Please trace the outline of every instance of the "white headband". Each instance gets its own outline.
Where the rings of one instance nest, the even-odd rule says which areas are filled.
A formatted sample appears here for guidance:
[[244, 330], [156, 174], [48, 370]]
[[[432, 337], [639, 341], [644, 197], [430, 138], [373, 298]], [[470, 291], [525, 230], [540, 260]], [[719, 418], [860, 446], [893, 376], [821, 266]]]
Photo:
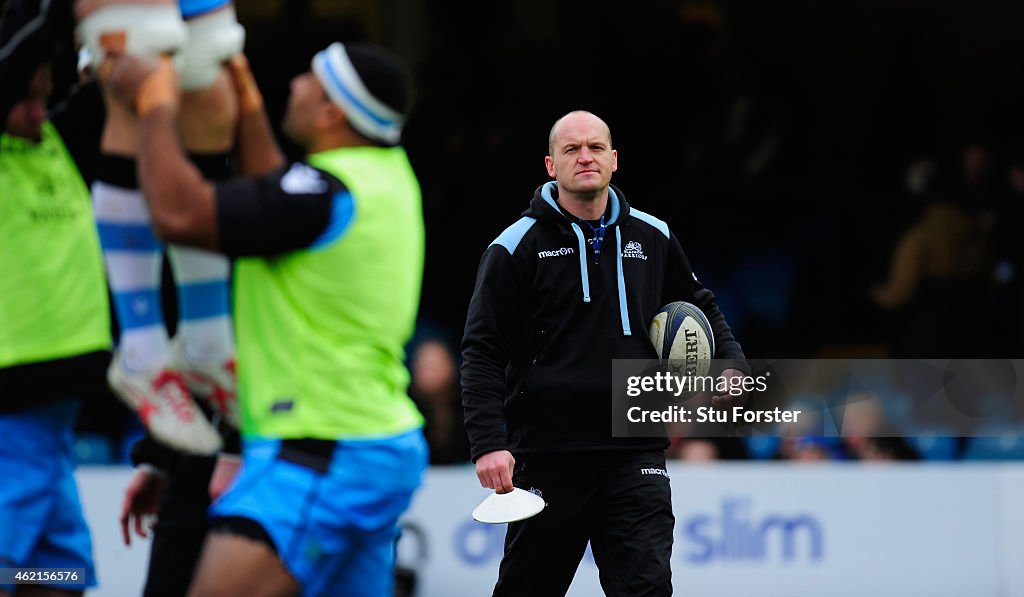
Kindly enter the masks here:
[[403, 121], [403, 116], [380, 101], [369, 92], [349, 58], [342, 44], [336, 42], [314, 56], [312, 63], [312, 69], [330, 99], [344, 110], [351, 125], [358, 131], [368, 137], [390, 144], [399, 143]]

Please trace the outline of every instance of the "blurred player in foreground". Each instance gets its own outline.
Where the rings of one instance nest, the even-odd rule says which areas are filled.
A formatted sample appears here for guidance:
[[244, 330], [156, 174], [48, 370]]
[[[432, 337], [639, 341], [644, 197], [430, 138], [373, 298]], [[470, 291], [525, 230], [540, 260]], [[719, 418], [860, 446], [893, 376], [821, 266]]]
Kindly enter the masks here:
[[60, 135], [47, 116], [47, 102], [52, 86], [50, 65], [36, 60], [26, 96], [3, 115], [5, 133], [0, 135], [0, 267], [0, 400], [0, 567], [13, 574], [12, 568], [78, 568], [78, 582], [53, 586], [19, 584], [16, 588], [8, 584], [13, 578], [0, 579], [0, 595], [71, 595], [96, 585], [90, 534], [82, 513], [74, 477], [73, 428], [80, 405], [92, 396], [106, 396], [105, 370], [111, 344], [109, 309], [101, 255], [88, 190]]
[[210, 509], [214, 517], [192, 592], [201, 595], [390, 595], [397, 523], [419, 484], [428, 459], [420, 415], [406, 392], [410, 376], [403, 363], [403, 347], [412, 334], [422, 279], [423, 231], [420, 188], [399, 140], [412, 89], [406, 70], [388, 54], [371, 46], [333, 44], [313, 57], [312, 70], [293, 79], [285, 123], [286, 132], [309, 151], [306, 161], [287, 165], [273, 137], [258, 89], [242, 56], [231, 62], [240, 108], [238, 151], [243, 178], [216, 184], [206, 181], [184, 155], [174, 129], [179, 104], [177, 80], [169, 59], [151, 60], [128, 56], [112, 59], [104, 75], [123, 109], [138, 114], [140, 126], [139, 175], [157, 235], [169, 241], [219, 251], [235, 258], [235, 312], [243, 441], [242, 468], [232, 487]]

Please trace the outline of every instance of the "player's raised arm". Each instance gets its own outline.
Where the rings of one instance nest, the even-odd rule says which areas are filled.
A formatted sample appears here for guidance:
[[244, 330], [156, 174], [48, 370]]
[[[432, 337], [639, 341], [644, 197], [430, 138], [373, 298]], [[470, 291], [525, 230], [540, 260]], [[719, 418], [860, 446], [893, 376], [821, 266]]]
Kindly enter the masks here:
[[243, 54], [238, 54], [227, 63], [238, 98], [240, 111], [238, 124], [237, 147], [241, 175], [253, 176], [266, 174], [285, 164], [285, 158], [277, 143], [264, 107], [263, 98], [250, 69], [248, 61]]

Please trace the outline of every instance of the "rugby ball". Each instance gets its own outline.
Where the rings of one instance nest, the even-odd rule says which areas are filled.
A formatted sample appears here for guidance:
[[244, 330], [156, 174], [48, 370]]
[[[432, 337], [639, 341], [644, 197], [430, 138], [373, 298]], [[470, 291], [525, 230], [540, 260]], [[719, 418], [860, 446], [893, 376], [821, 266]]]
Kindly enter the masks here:
[[660, 308], [653, 318], [649, 330], [650, 338], [660, 360], [667, 363], [672, 370], [683, 372], [687, 375], [704, 376], [708, 374], [715, 351], [714, 335], [709, 322], [701, 310], [693, 304], [683, 301], [674, 301]]

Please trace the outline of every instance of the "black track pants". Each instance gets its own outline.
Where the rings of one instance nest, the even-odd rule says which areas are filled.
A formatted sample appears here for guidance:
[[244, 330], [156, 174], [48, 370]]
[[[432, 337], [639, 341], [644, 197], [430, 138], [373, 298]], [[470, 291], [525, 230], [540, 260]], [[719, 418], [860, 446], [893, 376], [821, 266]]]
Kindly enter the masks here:
[[600, 582], [606, 595], [635, 597], [672, 595], [670, 560], [674, 528], [669, 480], [665, 471], [665, 457], [662, 451], [643, 451], [556, 455], [525, 455], [517, 460], [514, 476], [515, 487], [536, 490], [548, 504], [542, 512], [532, 518], [509, 525], [494, 596], [537, 597], [566, 594], [589, 541], [600, 573]]

